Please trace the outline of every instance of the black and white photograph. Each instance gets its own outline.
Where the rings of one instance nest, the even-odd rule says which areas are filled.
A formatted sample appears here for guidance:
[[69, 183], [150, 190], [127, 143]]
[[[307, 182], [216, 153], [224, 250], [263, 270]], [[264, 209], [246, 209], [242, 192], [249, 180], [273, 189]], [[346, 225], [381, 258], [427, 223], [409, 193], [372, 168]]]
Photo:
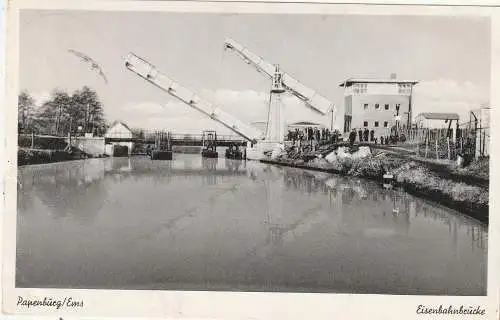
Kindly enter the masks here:
[[491, 18], [484, 15], [424, 15], [402, 14], [183, 12], [150, 10], [95, 10], [81, 9], [20, 9], [18, 17], [18, 72], [16, 88], [17, 108], [17, 179], [14, 280], [14, 288], [204, 292], [326, 294], [488, 297], [489, 257], [491, 115], [495, 107], [491, 102], [492, 43]]

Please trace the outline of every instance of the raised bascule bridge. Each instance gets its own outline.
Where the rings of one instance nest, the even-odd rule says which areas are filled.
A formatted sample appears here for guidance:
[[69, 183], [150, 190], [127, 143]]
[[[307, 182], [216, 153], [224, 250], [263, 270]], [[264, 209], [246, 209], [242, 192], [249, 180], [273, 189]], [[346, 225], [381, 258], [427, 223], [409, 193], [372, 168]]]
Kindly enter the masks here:
[[[193, 91], [166, 75], [151, 63], [135, 54], [130, 52], [125, 61], [125, 67], [143, 79], [187, 105], [226, 127], [247, 142], [246, 158], [253, 160], [262, 160], [265, 152], [283, 149], [284, 145], [284, 130], [285, 132], [282, 94], [289, 93], [301, 100], [314, 111], [324, 115], [334, 109], [333, 103], [314, 90], [304, 85], [287, 73], [283, 72], [277, 64], [272, 64], [252, 52], [232, 39], [227, 39], [224, 44], [224, 48], [234, 52], [248, 64], [252, 65], [257, 71], [265, 75], [272, 80], [269, 99], [268, 119], [265, 133], [229, 114], [211, 102], [205, 100]], [[220, 146], [230, 142], [222, 139]]]

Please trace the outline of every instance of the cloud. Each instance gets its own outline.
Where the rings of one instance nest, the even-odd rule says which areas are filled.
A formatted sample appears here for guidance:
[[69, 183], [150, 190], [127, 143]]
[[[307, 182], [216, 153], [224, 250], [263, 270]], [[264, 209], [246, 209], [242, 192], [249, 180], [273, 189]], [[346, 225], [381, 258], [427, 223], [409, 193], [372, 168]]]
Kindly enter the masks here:
[[50, 100], [51, 96], [51, 93], [46, 91], [42, 91], [44, 92], [36, 92], [30, 93], [34, 100], [35, 100], [35, 104], [36, 106], [40, 106], [42, 105], [49, 100]]
[[[162, 105], [155, 102], [130, 102], [121, 109], [119, 114], [114, 115], [133, 127], [139, 127], [147, 129], [166, 129], [181, 133], [198, 133], [205, 129], [215, 130], [223, 134], [234, 134], [229, 129], [207, 117], [194, 109], [179, 101], [172, 101]], [[248, 124], [267, 120], [269, 99], [269, 93], [249, 90], [240, 91], [227, 89], [213, 90], [204, 89], [200, 91], [200, 96], [204, 99], [215, 104], [227, 113]], [[293, 122], [301, 120], [309, 120], [319, 122], [325, 122], [325, 116], [319, 115], [307, 108], [302, 101], [293, 96], [285, 95], [282, 100], [285, 105], [285, 115], [287, 122]]]
[[[109, 121], [122, 120], [132, 127], [148, 129], [164, 129], [182, 133], [199, 133], [206, 128], [216, 130], [221, 134], [234, 134], [230, 130], [183, 103], [172, 98], [167, 98], [165, 102], [151, 101], [131, 101], [123, 106], [117, 107], [108, 102], [103, 101], [106, 115]], [[472, 82], [459, 82], [449, 79], [438, 79], [430, 81], [423, 81], [415, 86], [413, 104], [414, 116], [422, 112], [451, 112], [458, 113], [463, 120], [468, 119], [469, 110], [476, 109], [489, 100], [489, 88]], [[215, 104], [228, 113], [246, 123], [262, 122], [267, 120], [269, 100], [269, 92], [262, 92], [250, 90], [240, 90], [220, 89], [216, 90], [202, 89], [198, 94], [204, 99]], [[285, 119], [288, 124], [298, 121], [310, 121], [324, 124], [329, 128], [332, 114], [322, 115], [305, 106], [304, 102], [289, 94], [285, 94], [283, 98]], [[49, 92], [40, 92], [31, 94], [39, 105], [51, 97]], [[343, 104], [338, 102], [335, 125], [341, 128], [343, 121]], [[339, 92], [337, 100], [342, 102], [342, 96]]]
[[414, 115], [423, 112], [450, 112], [459, 114], [460, 118], [464, 120], [468, 118], [469, 110], [477, 109], [482, 105], [489, 104], [489, 87], [469, 82], [459, 82], [448, 79], [440, 79], [432, 81], [424, 81], [416, 85], [413, 92], [413, 97]]
[[[246, 122], [259, 122], [267, 120], [269, 101], [270, 97], [268, 92], [260, 92], [249, 90], [244, 91], [226, 90], [216, 90], [218, 91], [203, 90], [201, 94], [206, 94], [207, 97], [211, 97], [213, 101], [226, 111]], [[284, 106], [284, 111], [286, 122], [289, 123], [306, 120], [322, 123], [329, 123], [330, 115], [322, 115], [306, 106], [304, 102], [290, 94], [285, 94], [282, 99]]]

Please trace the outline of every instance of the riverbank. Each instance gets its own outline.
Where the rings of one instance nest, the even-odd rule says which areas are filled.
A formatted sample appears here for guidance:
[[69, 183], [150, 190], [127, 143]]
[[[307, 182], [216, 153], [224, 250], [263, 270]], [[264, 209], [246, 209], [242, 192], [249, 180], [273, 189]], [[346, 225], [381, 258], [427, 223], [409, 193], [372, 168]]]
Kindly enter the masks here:
[[77, 149], [74, 149], [70, 151], [59, 150], [43, 149], [39, 149], [19, 148], [17, 155], [17, 165], [19, 166], [39, 164], [51, 163], [69, 161], [90, 158], [95, 157], [85, 153]]
[[[285, 155], [275, 160], [262, 160], [262, 162], [330, 173], [363, 178], [383, 182], [384, 174], [389, 173], [393, 176], [392, 185], [402, 187], [408, 193], [436, 202], [460, 212], [485, 223], [489, 222], [489, 187], [484, 182], [488, 182], [487, 176], [489, 163], [488, 159], [480, 161], [467, 168], [460, 169], [451, 167], [437, 167], [422, 161], [409, 160], [394, 154], [382, 152], [376, 152], [360, 158], [340, 157], [328, 162], [324, 157], [303, 156], [297, 159], [291, 159]], [[469, 181], [468, 177], [476, 178]]]

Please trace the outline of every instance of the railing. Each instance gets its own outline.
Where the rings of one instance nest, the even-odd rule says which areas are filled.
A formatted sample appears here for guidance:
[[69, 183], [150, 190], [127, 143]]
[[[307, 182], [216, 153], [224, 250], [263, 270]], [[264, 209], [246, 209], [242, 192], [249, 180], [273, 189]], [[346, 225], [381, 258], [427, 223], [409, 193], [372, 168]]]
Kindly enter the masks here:
[[[199, 141], [203, 140], [203, 134], [172, 134], [172, 136], [171, 136], [173, 140], [188, 140], [186, 141], [193, 140]], [[246, 140], [241, 137], [236, 135], [217, 135], [217, 140], [220, 141], [230, 141], [239, 142], [244, 141]]]

